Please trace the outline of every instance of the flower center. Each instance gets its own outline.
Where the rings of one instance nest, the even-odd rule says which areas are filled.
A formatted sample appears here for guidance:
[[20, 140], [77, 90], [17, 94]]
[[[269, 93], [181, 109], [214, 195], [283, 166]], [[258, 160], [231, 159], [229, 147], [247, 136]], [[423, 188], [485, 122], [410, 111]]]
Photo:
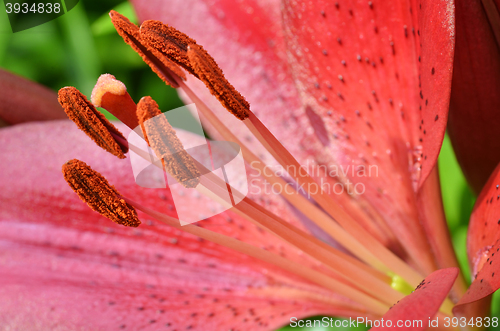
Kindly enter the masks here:
[[[291, 204], [343, 246], [350, 254], [345, 253], [330, 246], [284, 220], [230, 187], [232, 193], [240, 202], [231, 206], [232, 211], [297, 248], [322, 265], [325, 270], [320, 272], [249, 244], [193, 225], [180, 226], [177, 220], [142, 206], [129, 198], [120, 196], [116, 190], [107, 189], [97, 200], [104, 203], [95, 203], [94, 192], [101, 192], [94, 188], [100, 181], [92, 180], [89, 187], [74, 184], [79, 175], [68, 176], [70, 185], [89, 206], [109, 218], [124, 225], [136, 226], [138, 220], [127, 206], [132, 206], [169, 225], [272, 264], [342, 295], [366, 307], [367, 311], [375, 315], [381, 315], [394, 303], [413, 290], [424, 277], [417, 272], [381, 243], [353, 219], [339, 203], [321, 189], [310, 190], [318, 185], [293, 156], [252, 112], [247, 101], [226, 79], [213, 58], [193, 40], [184, 34], [157, 21], [146, 21], [140, 29], [116, 12], [111, 12], [111, 18], [121, 37], [140, 54], [165, 83], [182, 89], [223, 138], [239, 145], [246, 162], [257, 168], [270, 184], [284, 187], [290, 184], [277, 174], [266, 170], [271, 168], [241, 142], [201, 99], [184, 83], [185, 76], [179, 65], [201, 80], [226, 109], [242, 122], [284, 169], [295, 169], [287, 172], [298, 187], [306, 188], [306, 192], [313, 201], [306, 198], [294, 190], [281, 190], [282, 196]], [[148, 143], [169, 173], [187, 188], [195, 189], [217, 201], [223, 200], [221, 193], [227, 191], [227, 182], [213, 175], [190, 157], [168, 122], [150, 97], [144, 97], [136, 106], [122, 85], [111, 76], [101, 77], [93, 92], [93, 101], [101, 105], [133, 129], [139, 124]], [[126, 146], [124, 139], [115, 128], [103, 123], [98, 132], [85, 122], [82, 129], [94, 139], [98, 145], [114, 154], [109, 138], [118, 146]], [[62, 101], [64, 108], [79, 110], [78, 114], [92, 107], [85, 98], [86, 106], [72, 107], [75, 102]], [[60, 97], [69, 96], [77, 95], [74, 90], [61, 89]], [[444, 313], [450, 313], [450, 301], [443, 307]], [[78, 125], [81, 116], [70, 116]], [[129, 215], [132, 219], [127, 223], [120, 219]], [[109, 210], [117, 206], [116, 214]], [[106, 181], [103, 185], [112, 188]], [[96, 178], [103, 177], [97, 173]]]

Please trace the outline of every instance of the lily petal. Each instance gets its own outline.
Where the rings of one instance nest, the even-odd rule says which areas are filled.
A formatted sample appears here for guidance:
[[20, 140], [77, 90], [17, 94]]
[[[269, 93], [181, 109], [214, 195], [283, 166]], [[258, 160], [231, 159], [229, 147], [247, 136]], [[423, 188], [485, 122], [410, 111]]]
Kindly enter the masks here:
[[32, 121], [36, 121], [60, 119], [67, 118], [57, 101], [57, 94], [49, 89], [43, 86], [11, 73], [0, 68], [0, 121], [2, 120], [8, 124], [15, 124]]
[[449, 132], [457, 158], [469, 183], [478, 195], [500, 160], [500, 140], [492, 138], [497, 136], [500, 123], [500, 96], [498, 92], [500, 88], [500, 60], [499, 37], [499, 2], [490, 0], [478, 1], [456, 0], [457, 30], [455, 61], [453, 72], [453, 87], [451, 97], [449, 128]]
[[471, 216], [467, 240], [467, 248], [473, 281], [469, 289], [461, 299], [457, 305], [461, 305], [479, 300], [490, 295], [500, 288], [500, 187], [500, 164], [491, 176], [477, 200]]
[[[409, 330], [423, 330], [428, 328], [430, 319], [436, 314], [451, 288], [458, 274], [458, 268], [448, 268], [436, 271], [425, 278], [416, 290], [392, 307], [383, 317], [384, 322], [383, 326], [373, 328], [370, 330], [394, 330], [394, 328]], [[402, 322], [410, 324], [397, 325]], [[388, 326], [391, 322], [392, 327]]]
[[[432, 169], [437, 158], [444, 134], [450, 89], [453, 46], [453, 5], [451, 1], [426, 2], [417, 5], [395, 1], [375, 2], [324, 2], [305, 3], [285, 2], [284, 19], [291, 57], [289, 63], [310, 122], [317, 136], [320, 131], [331, 133], [326, 140], [309, 148], [322, 158], [321, 162], [329, 165], [350, 164], [358, 168], [373, 167], [379, 171], [378, 176], [348, 173], [347, 177], [355, 183], [364, 183], [366, 191], [359, 200], [366, 199], [380, 214], [412, 257], [421, 262], [427, 272], [432, 270], [432, 260], [421, 253], [429, 250], [424, 246], [425, 235], [414, 213], [417, 207], [407, 200], [413, 200], [412, 185], [421, 185]], [[431, 20], [445, 23], [431, 25]], [[352, 33], [354, 24], [356, 33]]]
[[[427, 177], [436, 161], [443, 140], [451, 84], [454, 26], [453, 3], [449, 1], [425, 2], [419, 4], [408, 2], [386, 1], [382, 3], [350, 1], [339, 3], [328, 1], [299, 3], [285, 2], [284, 15], [285, 29], [291, 56], [289, 63], [304, 105], [312, 106], [312, 111], [321, 117], [328, 132], [334, 133], [338, 137], [327, 137], [326, 148], [336, 144], [340, 150], [338, 158], [351, 158], [358, 163], [379, 164], [384, 171], [401, 175], [408, 171], [408, 154], [419, 151], [412, 161], [419, 164], [410, 173], [420, 185]], [[386, 155], [388, 150], [396, 154], [392, 157]], [[311, 123], [318, 135], [317, 124]], [[388, 185], [380, 185], [386, 191]], [[382, 176], [387, 180], [393, 176]], [[443, 24], [430, 24], [435, 21]], [[397, 153], [401, 153], [403, 157], [399, 158]]]
[[[0, 296], [0, 324], [15, 329], [92, 329], [107, 330], [112, 328], [135, 329], [186, 329], [229, 329], [237, 325], [246, 325], [253, 330], [276, 328], [287, 323], [292, 315], [299, 318], [316, 314], [344, 316], [364, 315], [363, 308], [343, 298], [263, 263], [153, 221], [143, 214], [139, 214], [145, 225], [135, 229], [118, 226], [89, 209], [65, 184], [60, 168], [67, 160], [76, 157], [85, 161], [109, 179], [121, 193], [145, 205], [173, 214], [171, 196], [163, 190], [143, 189], [134, 183], [130, 164], [120, 161], [98, 148], [68, 120], [14, 126], [0, 131], [0, 155], [2, 166], [0, 177]], [[281, 255], [313, 265], [295, 250], [227, 211], [198, 224], [254, 244]], [[209, 208], [194, 194], [185, 201], [198, 214]], [[279, 202], [263, 200], [271, 209], [276, 208], [287, 218], [294, 219]], [[128, 131], [120, 125], [121, 132]]]

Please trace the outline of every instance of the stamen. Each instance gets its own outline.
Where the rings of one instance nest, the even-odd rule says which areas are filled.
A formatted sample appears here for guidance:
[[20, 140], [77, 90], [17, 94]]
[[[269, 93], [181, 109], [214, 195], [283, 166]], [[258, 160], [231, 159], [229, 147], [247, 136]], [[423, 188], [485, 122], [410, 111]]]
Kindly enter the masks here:
[[175, 131], [169, 123], [165, 116], [162, 116], [157, 104], [151, 97], [143, 97], [137, 105], [137, 116], [145, 137], [147, 137], [149, 144], [159, 159], [161, 159], [167, 171], [180, 183], [187, 188], [195, 188], [199, 183], [201, 175], [197, 168], [193, 159], [185, 150]]
[[136, 105], [128, 93], [125, 84], [118, 80], [112, 74], [104, 74], [99, 77], [91, 95], [91, 101], [95, 107], [101, 107], [107, 110], [130, 128], [133, 129], [139, 125], [136, 113]]
[[70, 119], [83, 131], [99, 146], [114, 155], [121, 159], [125, 158], [124, 153], [128, 152], [128, 147], [114, 139], [113, 134], [125, 139], [118, 129], [112, 124], [99, 112], [95, 108], [87, 99], [83, 94], [73, 87], [66, 87], [59, 90], [59, 102]]
[[125, 226], [136, 227], [141, 224], [137, 216], [135, 209], [123, 200], [120, 196], [119, 192], [100, 174], [92, 169], [85, 162], [75, 159], [64, 164], [62, 168], [65, 179], [69, 185], [88, 206], [93, 210], [106, 217], [114, 222]]
[[192, 67], [187, 55], [188, 45], [192, 44], [196, 44], [196, 41], [178, 30], [159, 21], [151, 20], [146, 20], [141, 24], [140, 31], [140, 35], [142, 39], [150, 49], [154, 49], [172, 61], [181, 66], [189, 72], [197, 77], [197, 74]]
[[240, 93], [228, 82], [223, 73], [213, 58], [201, 47], [190, 43], [187, 53], [192, 66], [199, 77], [205, 84], [212, 94], [221, 102], [223, 106], [235, 116], [241, 120], [246, 119], [250, 113], [250, 105]]
[[160, 78], [167, 84], [175, 88], [178, 87], [175, 77], [179, 77], [183, 80], [187, 79], [184, 73], [176, 64], [156, 50], [146, 46], [141, 38], [139, 27], [132, 23], [124, 16], [113, 10], [109, 14], [113, 24], [118, 33], [124, 40], [128, 44], [133, 48]]

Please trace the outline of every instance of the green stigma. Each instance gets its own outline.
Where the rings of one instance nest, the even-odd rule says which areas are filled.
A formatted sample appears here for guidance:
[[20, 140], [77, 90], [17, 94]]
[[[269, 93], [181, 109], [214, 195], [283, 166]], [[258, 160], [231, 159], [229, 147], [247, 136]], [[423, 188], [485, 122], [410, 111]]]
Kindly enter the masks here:
[[410, 294], [415, 289], [410, 285], [401, 277], [399, 275], [390, 273], [389, 275], [391, 278], [391, 282], [390, 286], [394, 289], [406, 295]]

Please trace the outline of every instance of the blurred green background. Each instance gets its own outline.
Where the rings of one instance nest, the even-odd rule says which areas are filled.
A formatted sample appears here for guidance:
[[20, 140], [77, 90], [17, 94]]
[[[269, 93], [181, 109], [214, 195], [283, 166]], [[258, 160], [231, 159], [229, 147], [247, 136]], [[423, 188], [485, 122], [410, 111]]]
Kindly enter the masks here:
[[[155, 99], [163, 111], [173, 109], [183, 105], [174, 90], [164, 84], [129, 46], [125, 44], [115, 31], [108, 17], [109, 10], [114, 9], [130, 18], [137, 23], [133, 10], [129, 4], [120, 0], [106, 0], [94, 1], [80, 1], [77, 6], [66, 14], [54, 20], [34, 28], [13, 34], [5, 12], [0, 10], [0, 67], [45, 85], [56, 91], [60, 88], [69, 85], [76, 87], [89, 97], [98, 76], [103, 73], [111, 73], [118, 79], [125, 83], [132, 98], [137, 102], [142, 96], [149, 95]], [[475, 198], [468, 187], [456, 162], [448, 137], [446, 137], [439, 160], [440, 171], [444, 203], [449, 225], [462, 268], [468, 279], [469, 275], [465, 246], [468, 222]], [[493, 305], [493, 316], [500, 316], [500, 296], [497, 292]], [[324, 330], [324, 328], [302, 328], [306, 330]], [[299, 328], [286, 327], [282, 330], [294, 330]]]

